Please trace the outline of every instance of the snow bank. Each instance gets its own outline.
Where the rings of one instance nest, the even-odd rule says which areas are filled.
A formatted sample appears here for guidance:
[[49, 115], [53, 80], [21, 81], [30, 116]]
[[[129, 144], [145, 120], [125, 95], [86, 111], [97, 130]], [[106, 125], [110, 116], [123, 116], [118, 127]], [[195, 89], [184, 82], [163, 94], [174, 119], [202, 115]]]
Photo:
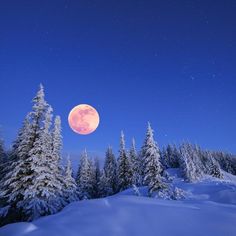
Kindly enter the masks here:
[[0, 229], [0, 236], [43, 236], [47, 235], [52, 236], [114, 236], [131, 236], [129, 235], [141, 236], [145, 235], [152, 236], [160, 235], [171, 236], [183, 235], [200, 236], [207, 236], [212, 235], [216, 236], [229, 235], [236, 235], [236, 230], [235, 226], [236, 218], [236, 206], [210, 202], [189, 202], [157, 200], [149, 198], [123, 195], [119, 195], [113, 197], [101, 199], [77, 202], [71, 204], [61, 212], [55, 215], [42, 218], [32, 223], [18, 223], [5, 226]]
[[[159, 235], [166, 236], [206, 236], [213, 235], [215, 236], [236, 235], [236, 229], [235, 225], [236, 219], [236, 186], [232, 176], [228, 176], [226, 180], [206, 179], [198, 183], [187, 183], [183, 182], [177, 170], [170, 170], [171, 174], [175, 176], [174, 185], [183, 189], [189, 193], [190, 197], [183, 201], [172, 201], [133, 196], [133, 190], [130, 189], [111, 197], [106, 198], [76, 202], [69, 205], [62, 211], [58, 214], [45, 217], [31, 223], [19, 223], [7, 225], [0, 229], [0, 236], [101, 236], [128, 236], [132, 235], [139, 236], [155, 236]], [[147, 189], [143, 188], [139, 191], [145, 195]]]

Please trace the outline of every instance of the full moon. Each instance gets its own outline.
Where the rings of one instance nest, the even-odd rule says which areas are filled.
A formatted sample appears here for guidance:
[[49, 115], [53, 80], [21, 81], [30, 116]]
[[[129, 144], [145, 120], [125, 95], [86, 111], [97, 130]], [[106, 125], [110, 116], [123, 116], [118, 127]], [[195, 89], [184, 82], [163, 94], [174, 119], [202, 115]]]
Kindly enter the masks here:
[[68, 118], [68, 122], [70, 126], [73, 131], [79, 134], [86, 135], [91, 133], [95, 131], [97, 128], [99, 124], [99, 115], [95, 108], [87, 104], [81, 104], [79, 105], [74, 107], [70, 112]]

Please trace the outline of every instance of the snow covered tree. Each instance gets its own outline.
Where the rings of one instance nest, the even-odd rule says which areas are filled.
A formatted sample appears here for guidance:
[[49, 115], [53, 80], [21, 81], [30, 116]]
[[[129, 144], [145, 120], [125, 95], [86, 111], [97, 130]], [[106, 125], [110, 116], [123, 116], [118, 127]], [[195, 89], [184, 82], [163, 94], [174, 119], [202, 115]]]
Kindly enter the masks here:
[[213, 158], [212, 153], [213, 152], [207, 151], [206, 150], [205, 154], [207, 158], [207, 163], [206, 161], [208, 168], [206, 174], [208, 174], [214, 177], [219, 178], [223, 178], [223, 175], [220, 169], [220, 166], [218, 162]]
[[96, 198], [100, 197], [99, 187], [99, 183], [101, 174], [100, 167], [99, 159], [97, 158], [95, 158], [94, 161], [94, 183], [95, 181], [94, 188], [94, 197]]
[[163, 147], [161, 151], [160, 152], [160, 159], [161, 165], [164, 171], [165, 170], [168, 168], [169, 168], [169, 163], [167, 154], [166, 147]]
[[179, 155], [178, 150], [175, 145], [170, 145], [170, 143], [167, 147], [166, 151], [167, 153], [169, 168], [175, 168], [179, 167], [178, 162], [178, 157]]
[[64, 179], [63, 194], [64, 197], [66, 202], [68, 203], [79, 200], [78, 199], [77, 186], [77, 185], [75, 180], [72, 175], [72, 171], [71, 162], [70, 158], [68, 157], [66, 166], [65, 171]]
[[150, 123], [148, 123], [148, 126], [145, 140], [142, 149], [143, 172], [144, 171], [143, 183], [149, 186], [149, 193], [151, 194], [156, 191], [162, 188], [164, 188], [164, 185], [162, 181], [161, 174], [160, 153], [159, 149], [154, 139], [153, 135], [153, 131], [151, 127]]
[[4, 162], [4, 159], [6, 155], [4, 148], [4, 143], [2, 138], [0, 138], [0, 159], [1, 163]]
[[129, 154], [131, 164], [132, 174], [132, 184], [138, 186], [142, 185], [141, 184], [141, 162], [140, 157], [137, 152], [136, 149], [135, 143], [135, 139], [133, 137], [131, 148]]
[[168, 168], [178, 168], [179, 166], [179, 155], [180, 155], [176, 146], [168, 144], [166, 148], [163, 148], [163, 150], [161, 154], [161, 162], [165, 169]]
[[33, 142], [33, 138], [32, 127], [29, 121], [29, 116], [28, 114], [24, 121], [23, 126], [20, 131], [16, 140], [13, 145], [13, 148], [10, 155], [9, 160], [5, 169], [5, 175], [1, 181], [1, 186], [2, 186], [0, 194], [1, 202], [3, 202], [10, 207], [15, 208], [17, 212], [18, 210], [16, 205], [18, 201], [23, 199], [22, 190], [24, 186], [22, 179], [26, 174], [27, 167], [27, 163], [25, 161], [29, 152]]
[[64, 206], [67, 203], [63, 201], [64, 196], [63, 195], [62, 190], [60, 186], [63, 186], [64, 182], [63, 171], [64, 173], [64, 171], [61, 165], [61, 159], [62, 139], [61, 130], [62, 132], [61, 125], [61, 120], [60, 116], [56, 116], [54, 122], [54, 124], [51, 137], [52, 140], [51, 145], [51, 156], [52, 160], [49, 162], [51, 170], [52, 169], [53, 170], [56, 182], [57, 182], [58, 186], [56, 194], [57, 195], [58, 203], [60, 200], [60, 205]]
[[61, 191], [61, 186], [55, 177], [55, 168], [57, 165], [52, 157], [52, 139], [50, 130], [52, 115], [52, 109], [45, 100], [44, 95], [44, 90], [41, 84], [40, 88], [36, 96], [33, 100], [33, 110], [27, 116], [24, 122], [23, 128], [21, 130], [16, 141], [13, 146], [13, 150], [10, 159], [8, 171], [4, 179], [4, 189], [0, 194], [2, 196], [7, 199], [7, 203], [20, 214], [21, 220], [32, 220], [44, 215], [51, 214], [57, 212], [62, 206], [59, 205], [58, 195], [58, 191]]
[[117, 165], [116, 160], [111, 147], [108, 147], [106, 154], [104, 166], [104, 171], [109, 185], [111, 190], [113, 190], [108, 194], [113, 194], [117, 192]]
[[23, 183], [24, 182], [28, 184], [22, 191], [24, 196], [23, 200], [17, 203], [18, 207], [22, 207], [24, 212], [30, 220], [36, 219], [41, 216], [55, 213], [62, 208], [61, 202], [58, 198], [61, 194], [61, 184], [55, 176], [55, 172], [57, 168], [57, 164], [52, 156], [52, 139], [50, 131], [51, 122], [52, 118], [52, 109], [47, 103], [44, 98], [44, 91], [41, 84], [39, 91], [36, 96], [33, 100], [34, 103], [33, 110], [31, 113], [31, 121], [34, 134], [33, 143], [31, 148], [25, 161], [28, 165], [28, 171], [27, 175], [22, 178]]
[[12, 150], [5, 170], [6, 173], [4, 177], [1, 181], [1, 187], [0, 194], [1, 202], [4, 202], [4, 206], [9, 210], [5, 213], [5, 217], [3, 220], [8, 223], [23, 219], [23, 214], [22, 210], [17, 206], [18, 202], [22, 201], [24, 197], [23, 192], [28, 186], [23, 180], [23, 179], [28, 173], [30, 171], [28, 167], [30, 165], [26, 162], [30, 149], [32, 148], [34, 137], [34, 133], [31, 125], [29, 120], [31, 116], [28, 114], [25, 119], [23, 125], [18, 134], [16, 141], [14, 142]]
[[87, 199], [91, 199], [93, 196], [93, 180], [92, 178], [93, 174], [90, 161], [87, 154], [87, 153], [86, 149], [82, 154], [78, 171], [79, 172], [77, 176], [78, 176], [77, 182], [79, 194], [80, 199], [84, 199], [83, 200]]
[[218, 162], [222, 170], [223, 169], [225, 171], [234, 175], [236, 175], [236, 157], [229, 153], [221, 152], [213, 152], [214, 159]]
[[192, 159], [193, 163], [195, 167], [195, 174], [197, 177], [197, 179], [203, 178], [202, 177], [204, 173], [204, 167], [203, 163], [201, 159], [201, 148], [197, 145], [195, 145], [189, 144], [190, 155]]
[[[0, 182], [1, 184], [1, 180], [5, 174], [5, 170], [7, 161], [7, 155], [4, 148], [4, 144], [3, 139], [0, 138]], [[1, 189], [1, 185], [0, 187]]]
[[[197, 156], [196, 149], [194, 149], [192, 145], [188, 143], [184, 143], [180, 146], [180, 150], [181, 156], [179, 162], [180, 160], [180, 167], [182, 171], [182, 173], [184, 177], [187, 181], [192, 182], [199, 180], [202, 174], [201, 170], [199, 169], [199, 165], [197, 160]], [[195, 163], [194, 161], [195, 159]]]
[[106, 176], [104, 169], [101, 172], [99, 181], [98, 185], [99, 189], [99, 197], [105, 197], [111, 194], [112, 190], [113, 191], [110, 185], [108, 178]]
[[119, 190], [122, 191], [132, 186], [132, 170], [130, 165], [130, 161], [125, 149], [125, 141], [123, 132], [121, 132], [120, 146], [118, 164], [118, 180]]
[[60, 163], [61, 159], [61, 153], [62, 143], [61, 126], [61, 121], [60, 116], [56, 116], [54, 121], [54, 125], [52, 133], [52, 155], [56, 162], [59, 163]]
[[97, 175], [97, 171], [94, 159], [89, 159], [89, 169], [91, 184], [91, 198], [96, 198], [98, 194], [98, 193], [97, 189], [98, 191]]

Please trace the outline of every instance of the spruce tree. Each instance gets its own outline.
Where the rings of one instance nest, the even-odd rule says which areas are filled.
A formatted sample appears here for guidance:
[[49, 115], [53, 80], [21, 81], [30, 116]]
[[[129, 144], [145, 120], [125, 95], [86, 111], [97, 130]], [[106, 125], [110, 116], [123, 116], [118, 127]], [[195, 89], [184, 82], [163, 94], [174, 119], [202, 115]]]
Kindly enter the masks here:
[[58, 192], [61, 188], [60, 184], [55, 177], [55, 171], [57, 165], [52, 157], [52, 139], [50, 130], [52, 115], [52, 109], [45, 100], [44, 95], [44, 90], [42, 84], [37, 94], [33, 100], [33, 110], [28, 114], [20, 131], [17, 139], [14, 144], [9, 163], [8, 171], [4, 179], [4, 189], [0, 195], [7, 199], [7, 202], [12, 209], [15, 209], [15, 212], [19, 212], [20, 219], [32, 220], [44, 215], [51, 214], [57, 212], [62, 206], [59, 205], [58, 196]]
[[34, 134], [33, 143], [31, 148], [26, 159], [26, 163], [28, 163], [28, 171], [27, 175], [22, 178], [23, 182], [27, 183], [27, 186], [22, 190], [24, 198], [23, 201], [18, 202], [18, 206], [23, 208], [23, 212], [26, 214], [28, 219], [31, 220], [36, 219], [41, 216], [55, 213], [62, 208], [58, 199], [58, 191], [61, 191], [61, 186], [58, 180], [55, 175], [55, 169], [57, 165], [52, 157], [52, 139], [51, 135], [50, 130], [52, 115], [52, 109], [47, 103], [44, 98], [44, 91], [41, 84], [39, 91], [36, 96], [33, 100], [34, 103], [33, 110], [31, 113], [31, 121]]
[[208, 159], [208, 163], [207, 161], [209, 168], [209, 172], [207, 173], [214, 177], [222, 179], [223, 177], [223, 175], [220, 169], [220, 166], [218, 162], [213, 158], [212, 153], [208, 151], [207, 153]]
[[105, 197], [109, 195], [110, 195], [110, 194], [112, 191], [112, 189], [109, 182], [108, 178], [106, 176], [104, 169], [101, 172], [99, 181], [98, 185], [99, 189], [99, 197]]
[[141, 182], [141, 161], [139, 156], [136, 150], [135, 141], [135, 140], [133, 137], [131, 148], [129, 154], [131, 164], [132, 174], [132, 184], [138, 186], [140, 186]]
[[89, 159], [89, 171], [88, 171], [90, 174], [91, 189], [91, 193], [90, 194], [91, 198], [96, 198], [97, 194], [97, 172], [95, 163], [94, 159]]
[[116, 193], [117, 189], [117, 165], [116, 160], [111, 147], [108, 147], [106, 154], [104, 166], [104, 171], [107, 178], [108, 183], [110, 187], [111, 191], [109, 194], [113, 194]]
[[179, 155], [178, 150], [175, 145], [172, 145], [168, 144], [166, 149], [166, 153], [168, 160], [168, 167], [171, 168], [177, 168], [179, 166], [178, 163], [178, 157]]
[[165, 170], [169, 168], [169, 159], [167, 153], [166, 147], [163, 147], [161, 151], [160, 152], [160, 161], [163, 168], [164, 170], [165, 168]]
[[80, 161], [79, 170], [77, 182], [79, 194], [80, 199], [91, 199], [93, 196], [93, 182], [92, 177], [93, 173], [92, 172], [91, 163], [89, 160], [86, 149], [82, 154]]
[[[1, 201], [5, 203], [3, 204], [10, 210], [5, 213], [5, 217], [9, 218], [13, 218], [17, 221], [23, 219], [23, 210], [17, 204], [24, 199], [23, 191], [28, 187], [27, 182], [24, 182], [23, 179], [28, 173], [30, 171], [28, 167], [30, 165], [26, 161], [30, 150], [32, 146], [34, 138], [34, 133], [32, 127], [30, 123], [30, 115], [28, 114], [25, 119], [22, 127], [19, 132], [16, 140], [13, 145], [13, 148], [10, 155], [9, 160], [5, 169], [6, 173], [4, 177], [1, 181], [1, 185], [2, 187], [0, 191], [0, 195]], [[12, 221], [6, 222], [8, 223]]]
[[64, 171], [61, 165], [61, 160], [62, 138], [61, 131], [62, 133], [61, 124], [61, 120], [60, 116], [56, 116], [54, 122], [53, 131], [52, 129], [52, 134], [51, 139], [52, 137], [51, 154], [52, 159], [51, 164], [51, 168], [54, 173], [55, 177], [55, 180], [57, 184], [56, 190], [56, 194], [61, 206], [63, 206], [67, 203], [63, 201], [64, 196], [63, 195], [63, 191], [62, 187], [64, 183], [63, 171]]
[[99, 159], [97, 158], [95, 158], [94, 161], [94, 185], [93, 183], [94, 187], [93, 185], [94, 191], [93, 190], [94, 194], [94, 198], [96, 198], [100, 197], [99, 186], [99, 182], [101, 174], [100, 167]]
[[130, 164], [130, 161], [125, 149], [125, 141], [123, 132], [121, 132], [120, 146], [118, 164], [118, 180], [119, 190], [122, 191], [132, 186], [132, 172]]
[[150, 123], [148, 123], [148, 127], [147, 129], [146, 136], [142, 149], [142, 160], [144, 165], [143, 168], [144, 172], [143, 183], [149, 187], [149, 193], [152, 194], [153, 192], [158, 190], [164, 187], [164, 185], [162, 181], [161, 174], [160, 153], [159, 149], [154, 139], [153, 135], [153, 131], [151, 127]]
[[190, 182], [193, 182], [199, 179], [199, 176], [197, 167], [193, 160], [195, 154], [193, 150], [193, 147], [188, 143], [183, 143], [180, 147], [180, 155], [181, 153], [180, 162], [180, 167], [182, 171], [182, 173], [185, 179]]
[[[3, 178], [5, 174], [5, 170], [7, 161], [7, 155], [4, 148], [4, 143], [3, 139], [0, 138], [0, 183], [1, 183], [1, 179]], [[0, 186], [1, 189], [1, 184]]]
[[66, 202], [68, 203], [79, 200], [78, 199], [77, 186], [77, 185], [75, 180], [72, 175], [72, 171], [71, 162], [70, 158], [68, 157], [66, 166], [65, 171], [64, 179], [63, 194]]

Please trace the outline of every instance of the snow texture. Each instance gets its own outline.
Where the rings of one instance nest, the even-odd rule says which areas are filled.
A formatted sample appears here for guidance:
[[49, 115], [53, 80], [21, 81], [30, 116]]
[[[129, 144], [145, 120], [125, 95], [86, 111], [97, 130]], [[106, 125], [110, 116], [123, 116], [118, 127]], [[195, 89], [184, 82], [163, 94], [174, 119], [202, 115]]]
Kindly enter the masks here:
[[[236, 230], [235, 226], [236, 218], [236, 176], [224, 172], [225, 179], [222, 180], [206, 176], [205, 180], [197, 183], [188, 183], [184, 182], [179, 169], [167, 169], [168, 172], [173, 178], [174, 185], [183, 189], [187, 192], [189, 197], [183, 201], [164, 200], [139, 196], [135, 196], [133, 188], [128, 189], [116, 195], [101, 199], [87, 200], [71, 203], [59, 213], [54, 215], [43, 217], [30, 223], [25, 222], [12, 224], [0, 228], [0, 236], [43, 236], [47, 235], [54, 236], [102, 236], [106, 235], [113, 236], [131, 236], [129, 235], [141, 236], [145, 235], [152, 236], [160, 235], [171, 236], [185, 236], [189, 235], [194, 236], [207, 236], [211, 235], [218, 236], [232, 236], [236, 235]], [[141, 195], [146, 195], [148, 191], [146, 187], [141, 187], [139, 191]]]

